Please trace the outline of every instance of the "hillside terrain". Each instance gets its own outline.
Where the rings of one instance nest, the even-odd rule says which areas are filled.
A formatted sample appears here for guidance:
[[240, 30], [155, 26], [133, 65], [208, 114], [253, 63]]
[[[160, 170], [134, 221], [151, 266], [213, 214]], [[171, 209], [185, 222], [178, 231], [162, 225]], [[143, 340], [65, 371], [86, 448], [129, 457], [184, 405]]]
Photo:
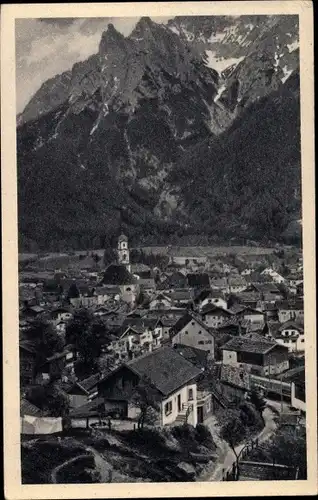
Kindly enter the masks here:
[[101, 37], [98, 53], [44, 83], [18, 118], [17, 136], [20, 251], [103, 248], [121, 228], [138, 244], [167, 243], [174, 237], [203, 234], [212, 239], [238, 237], [269, 241], [281, 241], [285, 233], [290, 240], [299, 241], [300, 197], [300, 135], [298, 25], [294, 16], [228, 17], [174, 18], [166, 25], [158, 24], [147, 18], [141, 18], [130, 36], [125, 37], [110, 24]]

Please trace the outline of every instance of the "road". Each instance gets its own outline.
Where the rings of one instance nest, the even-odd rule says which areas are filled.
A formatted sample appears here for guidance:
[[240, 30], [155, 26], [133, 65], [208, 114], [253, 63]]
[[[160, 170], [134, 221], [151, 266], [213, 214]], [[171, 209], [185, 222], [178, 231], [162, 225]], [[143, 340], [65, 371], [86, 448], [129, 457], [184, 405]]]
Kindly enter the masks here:
[[[226, 442], [219, 437], [217, 429], [214, 421], [209, 427], [216, 445], [219, 449], [219, 453], [217, 461], [214, 465], [213, 471], [204, 475], [201, 479], [203, 481], [222, 481], [223, 475], [223, 470], [229, 470], [236, 460], [235, 454]], [[271, 436], [276, 427], [275, 421], [274, 420], [275, 416], [269, 408], [265, 408], [263, 415], [265, 423], [264, 427], [258, 436], [259, 442], [264, 442]], [[247, 443], [247, 441], [235, 447], [236, 454], [238, 455]]]

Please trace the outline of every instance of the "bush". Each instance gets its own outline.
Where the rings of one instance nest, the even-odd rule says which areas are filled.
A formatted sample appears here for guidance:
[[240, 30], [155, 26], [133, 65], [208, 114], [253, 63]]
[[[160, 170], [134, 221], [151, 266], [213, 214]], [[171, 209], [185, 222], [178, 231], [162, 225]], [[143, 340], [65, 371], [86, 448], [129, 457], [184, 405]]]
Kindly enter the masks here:
[[212, 437], [212, 435], [208, 428], [205, 425], [201, 424], [197, 424], [196, 429], [197, 437], [197, 441], [201, 444], [207, 445], [210, 449], [212, 447], [216, 447]]

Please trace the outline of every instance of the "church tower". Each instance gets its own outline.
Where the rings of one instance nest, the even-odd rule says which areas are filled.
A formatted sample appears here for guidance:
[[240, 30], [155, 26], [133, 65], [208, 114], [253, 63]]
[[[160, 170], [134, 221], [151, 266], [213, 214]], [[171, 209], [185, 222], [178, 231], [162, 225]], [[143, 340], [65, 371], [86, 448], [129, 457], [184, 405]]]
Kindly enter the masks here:
[[131, 268], [130, 263], [129, 249], [128, 242], [128, 237], [123, 234], [119, 236], [118, 241], [118, 246], [117, 250], [118, 256], [118, 263], [121, 265], [125, 265], [129, 273]]

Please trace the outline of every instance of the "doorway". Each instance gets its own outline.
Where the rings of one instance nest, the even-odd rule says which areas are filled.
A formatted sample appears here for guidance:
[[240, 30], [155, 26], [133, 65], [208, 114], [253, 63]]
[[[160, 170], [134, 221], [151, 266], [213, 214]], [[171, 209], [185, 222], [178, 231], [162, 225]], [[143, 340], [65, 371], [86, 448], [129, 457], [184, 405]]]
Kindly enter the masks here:
[[181, 401], [181, 395], [178, 395], [177, 400], [178, 408], [178, 412], [180, 412], [182, 408]]
[[203, 423], [204, 418], [203, 417], [203, 406], [198, 406], [197, 409], [197, 419], [198, 423]]

